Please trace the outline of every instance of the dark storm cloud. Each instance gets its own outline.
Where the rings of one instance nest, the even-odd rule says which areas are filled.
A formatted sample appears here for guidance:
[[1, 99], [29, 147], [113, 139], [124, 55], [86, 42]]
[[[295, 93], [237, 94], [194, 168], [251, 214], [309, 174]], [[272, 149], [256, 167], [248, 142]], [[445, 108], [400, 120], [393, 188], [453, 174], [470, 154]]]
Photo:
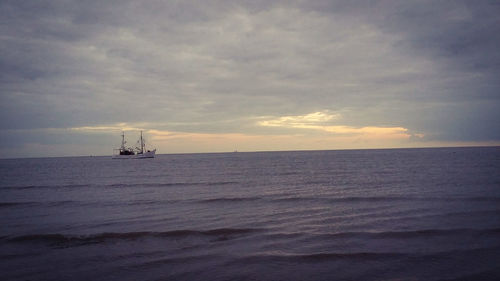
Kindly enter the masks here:
[[[157, 129], [212, 133], [249, 132], [267, 134], [270, 129], [256, 126], [256, 120], [266, 117], [297, 116], [325, 110], [342, 114], [330, 125], [404, 127], [429, 139], [452, 141], [498, 141], [500, 70], [500, 15], [500, 6], [498, 1], [319, 1], [1, 1], [0, 6], [0, 128], [5, 136], [6, 130], [56, 128], [68, 128], [122, 123], [149, 123]], [[23, 134], [18, 133], [21, 144]]]
[[500, 103], [500, 54], [497, 50], [500, 45], [500, 37], [495, 34], [500, 34], [500, 2], [490, 1], [445, 1], [436, 3], [430, 2], [425, 5], [410, 4], [394, 13], [389, 19], [378, 24], [382, 28], [392, 32], [403, 34], [406, 39], [401, 44], [403, 49], [412, 50], [416, 53], [425, 55], [442, 64], [443, 73], [439, 76], [447, 82], [442, 88], [435, 89], [443, 94], [439, 97], [449, 102], [443, 105], [432, 112], [422, 112], [434, 117], [425, 125], [435, 133], [436, 138], [479, 141], [480, 140], [500, 140], [500, 133], [497, 129], [500, 119], [499, 107]]
[[[424, 55], [443, 62], [445, 67], [449, 67], [448, 71], [479, 73], [492, 77], [500, 71], [500, 54], [497, 50], [500, 43], [500, 37], [496, 36], [500, 31], [500, 2], [496, 1], [372, 1], [368, 4], [363, 1], [346, 2], [318, 1], [313, 1], [305, 4], [320, 12], [354, 18], [375, 24], [381, 30], [387, 33], [400, 35], [402, 37], [395, 43], [399, 50], [405, 52], [409, 55]], [[498, 78], [490, 81], [499, 86]]]
[[475, 2], [465, 1], [446, 1], [437, 3], [429, 2], [425, 5], [411, 4], [399, 10], [383, 22], [379, 22], [378, 26], [390, 32], [403, 34], [406, 38], [401, 47], [407, 49], [406, 44], [416, 52], [426, 55], [443, 62], [449, 71], [472, 75], [476, 75], [474, 87], [479, 87], [479, 93], [471, 94], [474, 89], [466, 89], [465, 98], [469, 97], [474, 100], [478, 98], [489, 98], [498, 99], [498, 89], [500, 82], [497, 78], [500, 71], [500, 54], [497, 50], [500, 43], [500, 37], [495, 35], [500, 33], [500, 2], [488, 1], [479, 1]]
[[[429, 76], [383, 77], [373, 84], [386, 83], [397, 85], [407, 79], [414, 81], [420, 80], [421, 88], [399, 93], [387, 98], [399, 101], [395, 103], [387, 102], [386, 114], [389, 119], [401, 119], [412, 128], [430, 132], [429, 137], [450, 140], [499, 140], [500, 134], [496, 128], [500, 119], [499, 109], [500, 101], [500, 53], [498, 49], [500, 43], [500, 2], [496, 1], [370, 1], [337, 2], [331, 1], [304, 2], [303, 7], [335, 16], [348, 17], [373, 24], [385, 33], [396, 35], [400, 38], [393, 43], [398, 52], [402, 52], [408, 56], [423, 57], [430, 59], [438, 65], [437, 71]], [[400, 103], [411, 98], [413, 106]]]

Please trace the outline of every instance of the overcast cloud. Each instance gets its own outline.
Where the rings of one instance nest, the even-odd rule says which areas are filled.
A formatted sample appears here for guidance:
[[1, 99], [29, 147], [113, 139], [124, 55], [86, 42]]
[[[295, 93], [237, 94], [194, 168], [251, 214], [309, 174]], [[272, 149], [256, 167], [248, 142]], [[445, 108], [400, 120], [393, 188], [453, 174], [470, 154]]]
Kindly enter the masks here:
[[120, 130], [128, 130], [132, 139], [141, 128], [161, 153], [249, 150], [316, 149], [500, 144], [500, 1], [481, 1], [52, 1], [0, 1], [0, 151], [4, 157], [110, 154], [113, 147], [119, 145]]

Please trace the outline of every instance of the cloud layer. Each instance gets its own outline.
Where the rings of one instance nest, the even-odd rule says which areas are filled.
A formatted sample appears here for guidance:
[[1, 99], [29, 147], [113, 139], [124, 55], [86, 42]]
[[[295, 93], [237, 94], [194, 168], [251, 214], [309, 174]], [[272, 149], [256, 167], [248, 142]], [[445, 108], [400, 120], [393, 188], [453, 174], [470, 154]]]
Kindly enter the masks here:
[[[233, 150], [235, 140], [245, 137], [263, 146], [247, 145], [250, 150], [267, 150], [266, 137], [272, 149], [330, 149], [346, 147], [342, 139], [346, 134], [364, 136], [363, 144], [355, 147], [386, 147], [499, 143], [500, 54], [497, 49], [500, 44], [500, 5], [494, 1], [371, 1], [157, 1], [1, 1], [0, 6], [0, 102], [0, 135], [5, 154], [15, 147], [18, 152], [10, 156], [30, 156], [34, 146], [66, 155], [75, 154], [73, 146], [82, 142], [78, 154], [105, 154], [118, 130], [129, 128], [148, 130], [160, 147], [165, 142], [164, 152], [212, 151]], [[193, 141], [193, 147], [170, 148], [158, 132], [175, 133]], [[224, 136], [218, 150], [196, 143], [195, 138]], [[50, 144], [51, 136], [66, 140]], [[384, 144], [380, 140], [382, 135], [389, 136]], [[328, 139], [328, 145], [319, 145], [322, 141]]]

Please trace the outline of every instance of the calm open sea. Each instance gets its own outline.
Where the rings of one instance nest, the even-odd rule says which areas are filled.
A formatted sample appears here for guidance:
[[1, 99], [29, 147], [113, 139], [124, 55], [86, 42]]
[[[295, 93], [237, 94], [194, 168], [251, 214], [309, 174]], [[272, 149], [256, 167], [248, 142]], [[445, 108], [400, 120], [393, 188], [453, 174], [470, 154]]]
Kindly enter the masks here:
[[500, 147], [483, 148], [406, 149], [382, 150], [282, 152], [160, 155], [156, 159], [114, 160], [109, 157], [79, 157], [0, 160], [0, 279], [5, 280], [500, 280]]

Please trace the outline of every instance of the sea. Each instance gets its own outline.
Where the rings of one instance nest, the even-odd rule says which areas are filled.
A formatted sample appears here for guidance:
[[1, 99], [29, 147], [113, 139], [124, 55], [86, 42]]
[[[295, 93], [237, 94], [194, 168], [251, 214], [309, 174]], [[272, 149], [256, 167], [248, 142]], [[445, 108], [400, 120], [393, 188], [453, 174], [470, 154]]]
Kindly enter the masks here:
[[153, 159], [117, 160], [110, 157], [81, 157], [0, 159], [0, 280], [392, 280], [500, 280], [500, 147], [404, 149], [276, 152], [244, 152], [201, 154], [163, 154]]

